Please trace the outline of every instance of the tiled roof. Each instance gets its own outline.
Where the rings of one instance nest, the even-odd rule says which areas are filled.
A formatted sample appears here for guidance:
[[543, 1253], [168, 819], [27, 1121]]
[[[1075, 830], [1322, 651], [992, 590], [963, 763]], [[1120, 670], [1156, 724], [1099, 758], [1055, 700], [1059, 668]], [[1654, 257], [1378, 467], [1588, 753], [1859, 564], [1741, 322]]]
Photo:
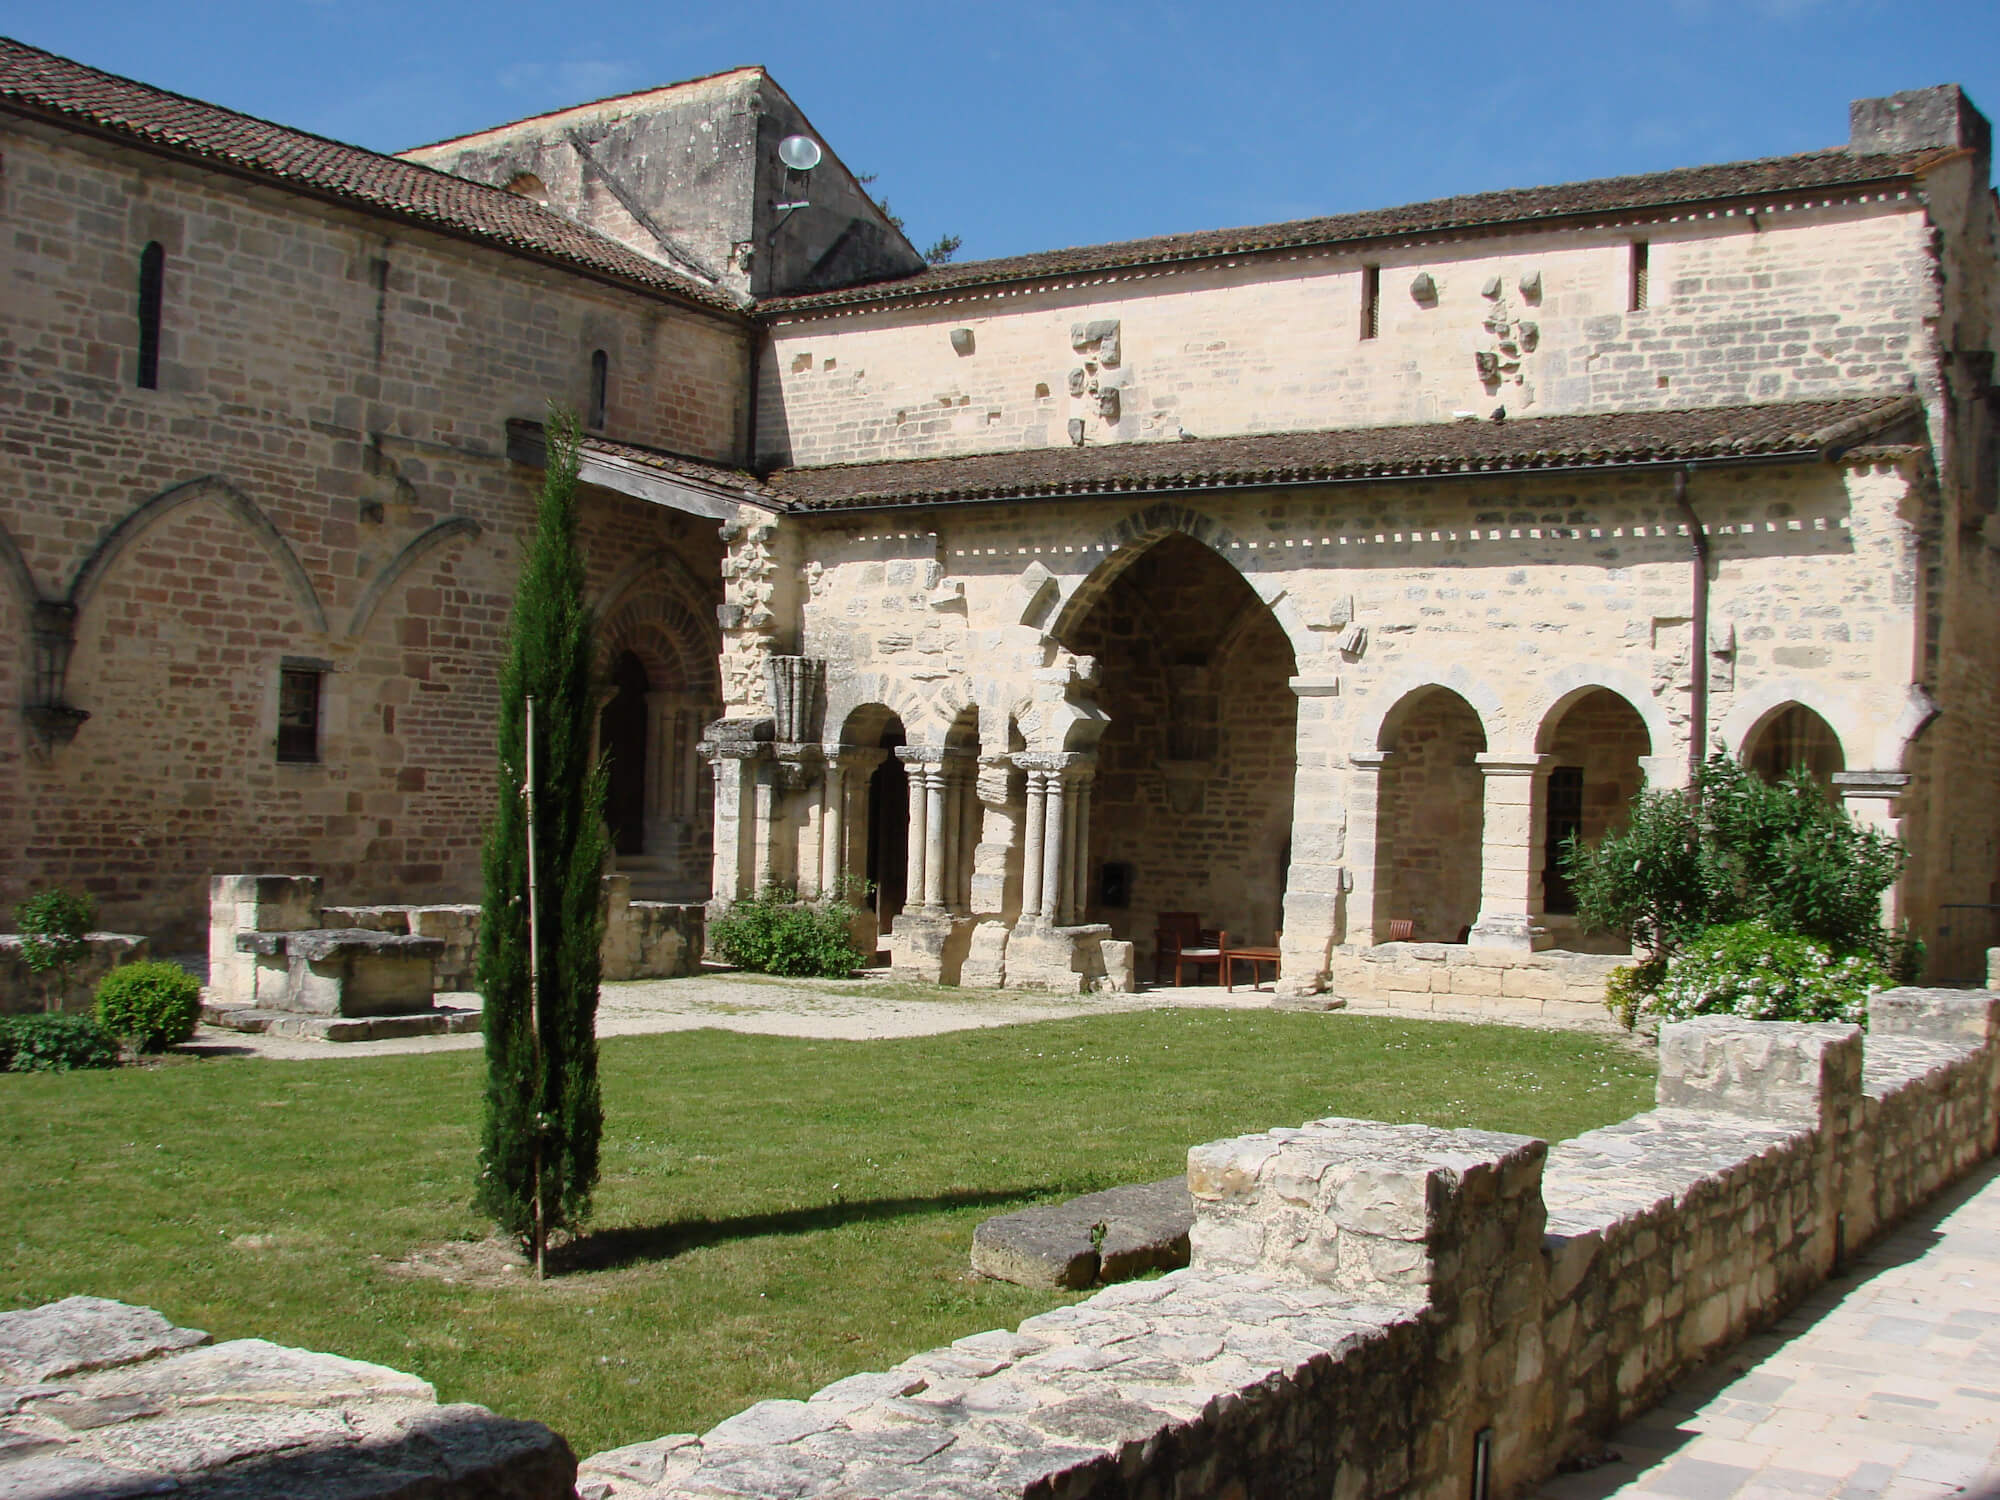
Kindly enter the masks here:
[[105, 133], [145, 147], [182, 156], [486, 244], [718, 309], [741, 310], [728, 293], [680, 275], [521, 196], [422, 166], [261, 120], [91, 68], [13, 40], [0, 37], [0, 105]]
[[781, 501], [755, 474], [747, 470], [690, 458], [652, 448], [585, 436], [580, 445], [584, 455], [623, 461], [673, 477], [743, 494], [748, 500], [769, 504]]
[[989, 285], [1030, 281], [1260, 252], [1331, 246], [1551, 220], [1596, 219], [1780, 195], [1830, 193], [1906, 183], [1921, 167], [1954, 153], [1935, 149], [1889, 154], [1859, 154], [1838, 148], [1795, 155], [1441, 199], [1392, 208], [1246, 228], [1212, 230], [934, 267], [905, 279], [826, 293], [762, 300], [760, 310], [779, 313], [960, 292]]
[[1823, 459], [1920, 415], [1916, 397], [1898, 394], [1812, 402], [1511, 419], [1027, 450], [957, 457], [778, 470], [764, 480], [767, 490], [799, 509], [826, 510], [1260, 486], [1460, 477], [1530, 471], [1567, 471], [1692, 461], [1744, 462]]

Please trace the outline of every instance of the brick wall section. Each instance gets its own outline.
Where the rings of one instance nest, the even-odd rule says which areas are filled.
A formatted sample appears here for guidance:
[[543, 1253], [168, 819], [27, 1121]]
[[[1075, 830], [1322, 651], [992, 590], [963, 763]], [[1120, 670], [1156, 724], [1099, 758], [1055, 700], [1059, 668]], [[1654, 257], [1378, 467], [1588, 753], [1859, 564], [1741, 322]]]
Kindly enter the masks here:
[[[8, 340], [0, 349], [0, 446], [8, 460], [0, 517], [44, 597], [62, 598], [95, 548], [147, 501], [209, 475], [222, 481], [128, 532], [87, 576], [67, 699], [92, 714], [73, 744], [41, 757], [19, 726], [22, 604], [0, 604], [0, 700], [12, 725], [0, 750], [1, 910], [39, 879], [82, 885], [100, 895], [106, 920], [172, 944], [197, 934], [206, 874], [247, 863], [318, 870], [345, 899], [457, 900], [477, 893], [477, 839], [488, 805], [495, 680], [518, 552], [539, 476], [504, 459], [504, 419], [585, 400], [591, 350], [611, 353], [611, 430], [621, 437], [727, 460], [741, 437], [745, 330], [650, 299], [335, 210], [18, 124], [6, 138]], [[655, 509], [617, 501], [587, 526], [600, 580], [655, 547], [677, 554], [695, 578], [715, 578], [713, 536]], [[275, 765], [276, 674], [283, 655], [329, 662], [320, 766]], [[168, 256], [159, 390], [135, 388], [138, 254], [153, 239]], [[440, 534], [404, 551], [449, 518], [471, 519], [477, 534]]]
[[[765, 359], [759, 431], [764, 458], [811, 465], [1063, 445], [1076, 418], [1089, 444], [1141, 440], [1449, 420], [1459, 410], [1524, 414], [1782, 400], [1870, 390], [1937, 389], [1924, 320], [1938, 311], [1926, 217], [1914, 197], [1886, 203], [1813, 208], [1619, 228], [1523, 232], [1372, 252], [1304, 253], [1284, 260], [1093, 279], [1089, 286], [1026, 290], [949, 304], [779, 321]], [[1492, 323], [1535, 324], [1534, 346], [1494, 383], [1481, 380], [1474, 354], [1499, 351]], [[1072, 328], [1096, 319], [1120, 322], [1119, 364], [1100, 367], [1072, 345]], [[1630, 245], [1636, 237], [1650, 241], [1650, 306], [1628, 312]], [[1363, 265], [1381, 266], [1380, 336], [1360, 337]], [[1071, 370], [1121, 390], [1117, 420], [1100, 417], [1094, 396], [1070, 396]], [[1410, 288], [1420, 273], [1433, 279], [1436, 298], [1418, 302]], [[949, 337], [956, 327], [972, 330], [972, 353], [958, 354]], [[1542, 278], [1536, 297], [1521, 288], [1534, 272]]]

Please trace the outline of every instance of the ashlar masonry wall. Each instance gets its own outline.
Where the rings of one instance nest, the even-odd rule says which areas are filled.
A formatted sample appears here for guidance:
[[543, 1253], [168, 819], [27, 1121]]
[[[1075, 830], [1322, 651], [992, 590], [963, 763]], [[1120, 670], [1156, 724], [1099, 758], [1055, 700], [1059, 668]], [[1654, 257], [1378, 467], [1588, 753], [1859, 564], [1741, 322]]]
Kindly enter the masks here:
[[[805, 518], [744, 526], [731, 553], [732, 594], [744, 597], [722, 636], [726, 712], [747, 720], [770, 712], [764, 660], [793, 651], [826, 663], [823, 728], [829, 754], [850, 716], [872, 704], [898, 715], [912, 746], [942, 747], [970, 711], [982, 755], [1086, 753], [1117, 741], [1115, 701], [1133, 688], [1112, 644], [1120, 630], [1149, 629], [1136, 606], [1118, 612], [1115, 581], [1169, 537], [1198, 543], [1241, 575], [1247, 607], [1285, 637], [1295, 709], [1290, 829], [1234, 828], [1247, 859], [1285, 858], [1284, 984], [1317, 990], [1338, 965], [1337, 946], [1380, 942], [1392, 920], [1424, 918], [1422, 937], [1449, 941], [1491, 919], [1532, 926], [1542, 903], [1541, 783], [1578, 734], [1569, 712], [1586, 699], [1619, 723], [1617, 787], [1679, 785], [1686, 775], [1693, 651], [1708, 652], [1710, 748], [1740, 753], [1787, 704], [1805, 704], [1832, 727], [1850, 772], [1887, 771], [1902, 787], [1911, 740], [1930, 718], [1922, 691], [1924, 544], [1936, 494], [1917, 451], [1876, 449], [1841, 464], [1696, 472], [1689, 489], [1714, 554], [1708, 640], [1692, 641], [1691, 546], [1666, 473], [1516, 477], [1139, 499], [1087, 498]], [[1402, 817], [1395, 788], [1419, 763], [1396, 761], [1403, 721], [1442, 688], [1463, 704], [1464, 779], [1450, 830], [1427, 792]], [[812, 879], [822, 868], [824, 826], [809, 795], [788, 803], [773, 803], [789, 819], [772, 866]], [[1155, 816], [1188, 766], [1164, 733], [1125, 758]], [[1021, 868], [1019, 783], [983, 827], [979, 845], [995, 879]], [[1424, 914], [1397, 887], [1471, 866], [1477, 883]], [[718, 871], [717, 896], [737, 895], [751, 867], [748, 856]], [[1856, 801], [1857, 810], [1893, 830], [1893, 803]], [[1086, 888], [1094, 889], [1109, 843], [1091, 850]], [[1906, 910], [1922, 930], [1935, 914], [1913, 898]], [[1133, 935], [1150, 934], [1150, 914], [1134, 906]], [[723, 840], [748, 835], [725, 809]]]
[[884, 1373], [849, 1377], [802, 1401], [764, 1401], [702, 1435], [664, 1438], [586, 1459], [578, 1480], [598, 1500], [857, 1492], [874, 1495], [1191, 1497], [1233, 1493], [1456, 1500], [1483, 1462], [1496, 1500], [1523, 1494], [1558, 1463], [1650, 1404], [1681, 1374], [1780, 1314], [1868, 1237], [1993, 1151], [2000, 1106], [2000, 994], [1905, 990], [1879, 996], [1866, 1040], [1856, 1027], [1702, 1019], [1663, 1027], [1657, 1109], [1553, 1147], [1525, 1137], [1333, 1119], [1200, 1146], [1188, 1158], [1196, 1215], [1192, 1266], [915, 1357]]
[[[1093, 275], [1066, 285], [977, 289], [956, 298], [780, 315], [764, 357], [758, 432], [763, 461], [812, 465], [1065, 446], [1076, 421], [1084, 445], [1451, 420], [1460, 412], [1522, 415], [1789, 400], [1913, 388], [1935, 399], [1939, 377], [1928, 329], [1939, 295], [1925, 206], [1907, 193], [1832, 203], [1815, 194], [1776, 199], [1755, 213], [1706, 210], [1627, 225], [1433, 238], [1425, 243], [1247, 257], [1221, 265], [1146, 267]], [[1647, 305], [1630, 309], [1633, 242], [1648, 244]], [[1363, 287], [1368, 265], [1380, 268], [1377, 333], [1363, 337]], [[1113, 346], [1080, 335], [1115, 324]]]
[[[345, 900], [457, 900], [477, 892], [477, 834], [489, 805], [495, 685], [517, 561], [540, 475], [505, 459], [505, 419], [544, 416], [548, 400], [584, 403], [593, 348], [610, 352], [610, 424], [622, 437], [725, 459], [739, 452], [747, 326], [422, 232], [16, 120], [3, 136], [9, 341], [0, 356], [0, 712], [0, 909], [19, 901], [31, 881], [81, 886], [98, 896], [105, 922], [188, 947], [197, 942], [207, 874], [245, 864], [315, 870]], [[585, 500], [594, 582], [602, 593], [649, 584], [627, 575], [634, 558], [671, 557], [649, 579], [711, 621], [720, 551], [710, 526], [599, 493]], [[44, 749], [23, 723], [30, 622], [38, 602], [61, 606], [73, 632], [64, 701], [90, 714], [71, 742]], [[280, 668], [288, 663], [322, 672], [319, 760], [280, 764], [275, 753]], [[159, 388], [137, 387], [137, 268], [149, 241], [166, 250]]]

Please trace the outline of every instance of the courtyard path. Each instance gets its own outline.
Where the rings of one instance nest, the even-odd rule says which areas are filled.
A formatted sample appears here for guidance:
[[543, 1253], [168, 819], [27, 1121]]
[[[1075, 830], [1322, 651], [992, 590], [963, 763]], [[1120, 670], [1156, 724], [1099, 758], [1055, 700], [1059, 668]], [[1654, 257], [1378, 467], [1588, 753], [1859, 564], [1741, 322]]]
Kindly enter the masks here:
[[1830, 1281], [1778, 1325], [1741, 1345], [1614, 1436], [1608, 1446], [1622, 1461], [1548, 1482], [1538, 1500], [1927, 1500], [1950, 1496], [1984, 1500], [2000, 1497], [2000, 1162], [1985, 1166], [1855, 1259], [1848, 1274]]
[[[607, 984], [601, 988], [597, 1035], [607, 1037], [712, 1028], [759, 1034], [859, 1040], [928, 1035], [1070, 1017], [1162, 1008], [1268, 1009], [1273, 996], [1241, 986], [1232, 994], [1214, 986], [1148, 990], [1134, 994], [1064, 997], [906, 985], [892, 980], [779, 980], [728, 973], [711, 973], [684, 978]], [[244, 1034], [202, 1026], [187, 1050], [301, 1060], [479, 1049], [479, 1034], [336, 1043]], [[442, 994], [440, 1004], [478, 1008], [476, 994]]]

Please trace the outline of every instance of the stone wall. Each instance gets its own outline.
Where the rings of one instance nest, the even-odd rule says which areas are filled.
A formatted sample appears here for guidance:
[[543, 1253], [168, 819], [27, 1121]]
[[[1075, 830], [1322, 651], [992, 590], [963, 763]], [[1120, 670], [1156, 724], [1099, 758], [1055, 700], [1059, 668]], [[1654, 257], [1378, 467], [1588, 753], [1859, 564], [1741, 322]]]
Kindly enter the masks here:
[[1483, 1467], [1496, 1500], [1515, 1496], [1654, 1400], [1680, 1375], [1783, 1312], [1863, 1241], [1993, 1150], [2000, 1109], [2000, 993], [1900, 990], [1878, 997], [1866, 1042], [1857, 1027], [1700, 1019], [1663, 1028], [1657, 1109], [1553, 1147], [1524, 1137], [1336, 1119], [1195, 1147], [1188, 1159], [1196, 1216], [1191, 1267], [908, 1359], [889, 1372], [843, 1379], [805, 1401], [764, 1401], [702, 1435], [664, 1438], [586, 1459], [579, 1480], [597, 1500], [859, 1491], [879, 1496], [1193, 1496], [1235, 1492], [1438, 1499], [1466, 1495]]
[[507, 1419], [471, 1404], [439, 1405], [430, 1383], [382, 1366], [247, 1338], [212, 1345], [206, 1332], [173, 1326], [155, 1310], [94, 1297], [76, 1296], [38, 1307], [0, 1312], [0, 1379], [9, 1388], [0, 1412], [0, 1492], [25, 1500], [176, 1492], [203, 1500], [255, 1500], [273, 1495], [315, 1500], [390, 1500], [419, 1494], [439, 1500], [571, 1500], [576, 1464], [565, 1440], [540, 1423]]
[[[1085, 444], [1452, 420], [1462, 410], [1484, 417], [1500, 404], [1512, 415], [1790, 400], [1872, 389], [1938, 391], [1925, 320], [1938, 310], [1928, 220], [1916, 196], [1885, 203], [1790, 203], [1777, 213], [1691, 216], [1668, 223], [1438, 237], [1422, 245], [1306, 250], [1272, 262], [1147, 267], [1113, 277], [882, 309], [864, 306], [784, 318], [773, 326], [757, 430], [763, 459], [809, 465], [1062, 446], [1079, 420]], [[1499, 324], [1535, 333], [1513, 369], [1485, 381], [1475, 355], [1497, 350]], [[1631, 244], [1649, 241], [1650, 305], [1628, 312]], [[1362, 338], [1363, 267], [1380, 265], [1380, 333]], [[1115, 364], [1083, 332], [1107, 323], [1118, 328]], [[1118, 389], [1117, 416], [1101, 416], [1093, 387]], [[1417, 277], [1428, 276], [1435, 295], [1416, 294]], [[950, 334], [970, 329], [963, 353]]]
[[[0, 250], [9, 296], [9, 349], [0, 362], [0, 436], [9, 454], [0, 525], [23, 559], [24, 578], [0, 565], [0, 910], [41, 880], [91, 889], [111, 925], [145, 931], [164, 947], [198, 941], [205, 871], [224, 866], [313, 867], [387, 897], [444, 902], [477, 894], [479, 827], [490, 810], [495, 687], [517, 558], [539, 476], [505, 459], [505, 420], [585, 401], [592, 349], [611, 353], [611, 426], [621, 437], [726, 460], [739, 454], [749, 327], [473, 246], [15, 120], [6, 129], [5, 215], [21, 228]], [[645, 587], [633, 564], [671, 556], [694, 584], [691, 613], [712, 620], [719, 550], [710, 523], [595, 493], [583, 505], [596, 589]], [[71, 742], [45, 751], [21, 722], [29, 619], [37, 600], [75, 608], [65, 701], [90, 715]], [[287, 663], [322, 671], [319, 760], [300, 764], [275, 759], [280, 668]], [[144, 245], [165, 247], [165, 299], [158, 389], [136, 387], [136, 274]]]
[[[1692, 660], [1690, 546], [1665, 473], [1479, 479], [1209, 495], [1194, 503], [1092, 497], [787, 522], [792, 541], [745, 526], [730, 559], [740, 576], [772, 574], [761, 624], [747, 610], [724, 632], [726, 661], [795, 650], [826, 663], [824, 733], [831, 742], [852, 717], [899, 719], [911, 746], [942, 746], [972, 710], [982, 754], [1103, 749], [1104, 791], [1116, 790], [1120, 739], [1148, 696], [1144, 668], [1119, 643], [1157, 629], [1144, 608], [1120, 604], [1119, 581], [1157, 548], [1197, 542], [1239, 574], [1266, 647], [1239, 675], [1267, 683], [1279, 631], [1292, 658], [1291, 827], [1265, 833], [1252, 817], [1231, 817], [1228, 832], [1247, 868], [1288, 851], [1283, 923], [1286, 987], [1321, 988], [1338, 944], [1385, 940], [1391, 919], [1425, 917], [1420, 936], [1453, 939], [1496, 896], [1527, 924], [1542, 899], [1543, 824], [1531, 814], [1486, 831], [1505, 776], [1544, 777], [1570, 752], [1586, 765], [1586, 826], [1609, 822], [1611, 803], [1643, 774], [1654, 787], [1679, 785], [1687, 772]], [[1919, 451], [1860, 453], [1842, 464], [1696, 473], [1689, 491], [1711, 541], [1708, 748], [1737, 753], [1788, 703], [1805, 703], [1835, 730], [1849, 771], [1882, 771], [1912, 798], [1928, 796], [1929, 760], [1900, 782], [1927, 717], [1910, 675], [1926, 627], [1911, 603], [1924, 571], [1922, 516], [1937, 494]], [[1395, 810], [1397, 730], [1423, 692], [1455, 692], [1485, 743], [1450, 799], [1414, 795], [1408, 820]], [[734, 861], [717, 863], [718, 894], [734, 894], [751, 870], [752, 790], [733, 785], [717, 816]], [[772, 868], [820, 871], [823, 819], [779, 790], [773, 803], [787, 823]], [[1018, 888], [1022, 837], [991, 816], [990, 883]], [[764, 673], [725, 676], [727, 713], [749, 722], [769, 713]], [[1093, 872], [1158, 804], [1128, 810], [1120, 827], [1094, 802]], [[1433, 914], [1382, 882], [1401, 860], [1414, 887], [1453, 878], [1464, 885]], [[1164, 724], [1126, 758], [1154, 777], [1175, 748]], [[1452, 856], [1440, 838], [1424, 867], [1420, 821], [1456, 820]], [[1225, 795], [1230, 784], [1188, 759], [1192, 794]], [[1921, 881], [1904, 904], [1921, 932], [1936, 924]], [[1894, 830], [1895, 807], [1855, 796], [1849, 807]], [[781, 598], [787, 545], [800, 568], [797, 594]]]
[[[90, 1010], [98, 983], [115, 967], [150, 957], [150, 944], [143, 935], [94, 931], [87, 935], [87, 952], [72, 966], [69, 986], [62, 991], [54, 1008], [68, 1013]], [[59, 982], [53, 971], [39, 973], [28, 967], [18, 934], [0, 934], [0, 1014], [38, 1012], [47, 1008], [48, 998]]]

